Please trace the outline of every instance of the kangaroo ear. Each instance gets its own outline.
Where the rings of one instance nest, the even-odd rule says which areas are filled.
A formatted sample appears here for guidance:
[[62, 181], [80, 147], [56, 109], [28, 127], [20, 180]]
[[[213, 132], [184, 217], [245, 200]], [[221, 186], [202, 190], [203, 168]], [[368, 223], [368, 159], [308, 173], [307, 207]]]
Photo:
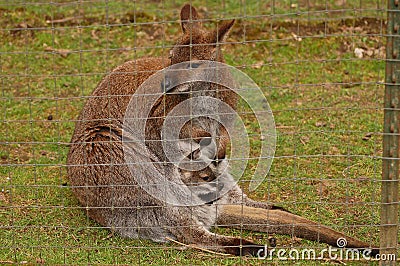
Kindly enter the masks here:
[[184, 33], [190, 28], [193, 28], [198, 27], [202, 24], [198, 21], [192, 21], [194, 20], [198, 20], [199, 18], [198, 14], [195, 8], [190, 5], [191, 4], [186, 4], [186, 5], [182, 7], [180, 15], [181, 21], [181, 26]]
[[224, 41], [228, 33], [234, 24], [235, 20], [233, 18], [233, 20], [221, 22], [223, 23], [215, 30], [211, 33], [211, 43], [214, 44]]

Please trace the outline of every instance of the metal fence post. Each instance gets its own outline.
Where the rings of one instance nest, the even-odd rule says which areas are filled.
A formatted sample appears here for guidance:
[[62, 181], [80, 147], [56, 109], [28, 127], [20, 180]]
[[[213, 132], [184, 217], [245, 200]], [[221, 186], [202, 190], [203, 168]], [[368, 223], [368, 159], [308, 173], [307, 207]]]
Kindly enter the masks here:
[[[400, 133], [400, 56], [400, 0], [388, 0], [388, 21], [387, 40], [386, 63], [386, 81], [384, 107], [384, 126], [383, 149], [382, 195], [381, 220], [380, 246], [382, 259], [387, 254], [397, 254], [399, 213], [398, 215], [399, 195]], [[381, 260], [381, 265], [395, 265], [396, 261], [385, 261]]]

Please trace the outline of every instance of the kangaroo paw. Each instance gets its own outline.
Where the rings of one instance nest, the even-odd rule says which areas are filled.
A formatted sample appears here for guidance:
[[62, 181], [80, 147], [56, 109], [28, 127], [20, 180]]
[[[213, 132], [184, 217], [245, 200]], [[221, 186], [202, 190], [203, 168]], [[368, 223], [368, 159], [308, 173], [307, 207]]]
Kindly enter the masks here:
[[258, 256], [264, 252], [265, 248], [264, 246], [256, 244], [250, 241], [244, 239], [235, 238], [232, 242], [233, 245], [226, 246], [224, 249], [226, 253], [232, 254], [236, 256]]

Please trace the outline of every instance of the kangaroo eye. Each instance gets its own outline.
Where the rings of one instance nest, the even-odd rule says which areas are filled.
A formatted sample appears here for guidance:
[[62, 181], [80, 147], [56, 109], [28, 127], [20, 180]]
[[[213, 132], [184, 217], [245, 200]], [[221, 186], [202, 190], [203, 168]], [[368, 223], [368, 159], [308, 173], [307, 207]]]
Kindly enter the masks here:
[[220, 159], [214, 159], [212, 162], [212, 164], [216, 167], [223, 161]]
[[190, 63], [189, 67], [193, 68], [193, 69], [197, 68], [202, 64], [200, 63]]

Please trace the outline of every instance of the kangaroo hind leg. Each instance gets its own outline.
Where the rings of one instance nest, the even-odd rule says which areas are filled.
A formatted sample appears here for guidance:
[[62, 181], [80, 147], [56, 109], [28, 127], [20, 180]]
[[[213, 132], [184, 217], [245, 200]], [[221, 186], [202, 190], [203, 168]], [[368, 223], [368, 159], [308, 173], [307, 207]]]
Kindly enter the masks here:
[[[369, 248], [369, 244], [334, 230], [328, 227], [314, 222], [294, 214], [278, 209], [267, 209], [257, 208], [239, 205], [226, 205], [221, 207], [220, 213], [217, 218], [217, 223], [219, 226], [223, 226], [254, 231], [277, 234], [292, 235], [309, 240], [322, 242], [334, 246], [338, 246], [336, 241], [340, 238], [345, 238], [347, 242], [346, 247], [349, 248], [355, 248], [361, 251]], [[377, 248], [372, 248], [371, 255], [374, 256], [380, 252]]]

